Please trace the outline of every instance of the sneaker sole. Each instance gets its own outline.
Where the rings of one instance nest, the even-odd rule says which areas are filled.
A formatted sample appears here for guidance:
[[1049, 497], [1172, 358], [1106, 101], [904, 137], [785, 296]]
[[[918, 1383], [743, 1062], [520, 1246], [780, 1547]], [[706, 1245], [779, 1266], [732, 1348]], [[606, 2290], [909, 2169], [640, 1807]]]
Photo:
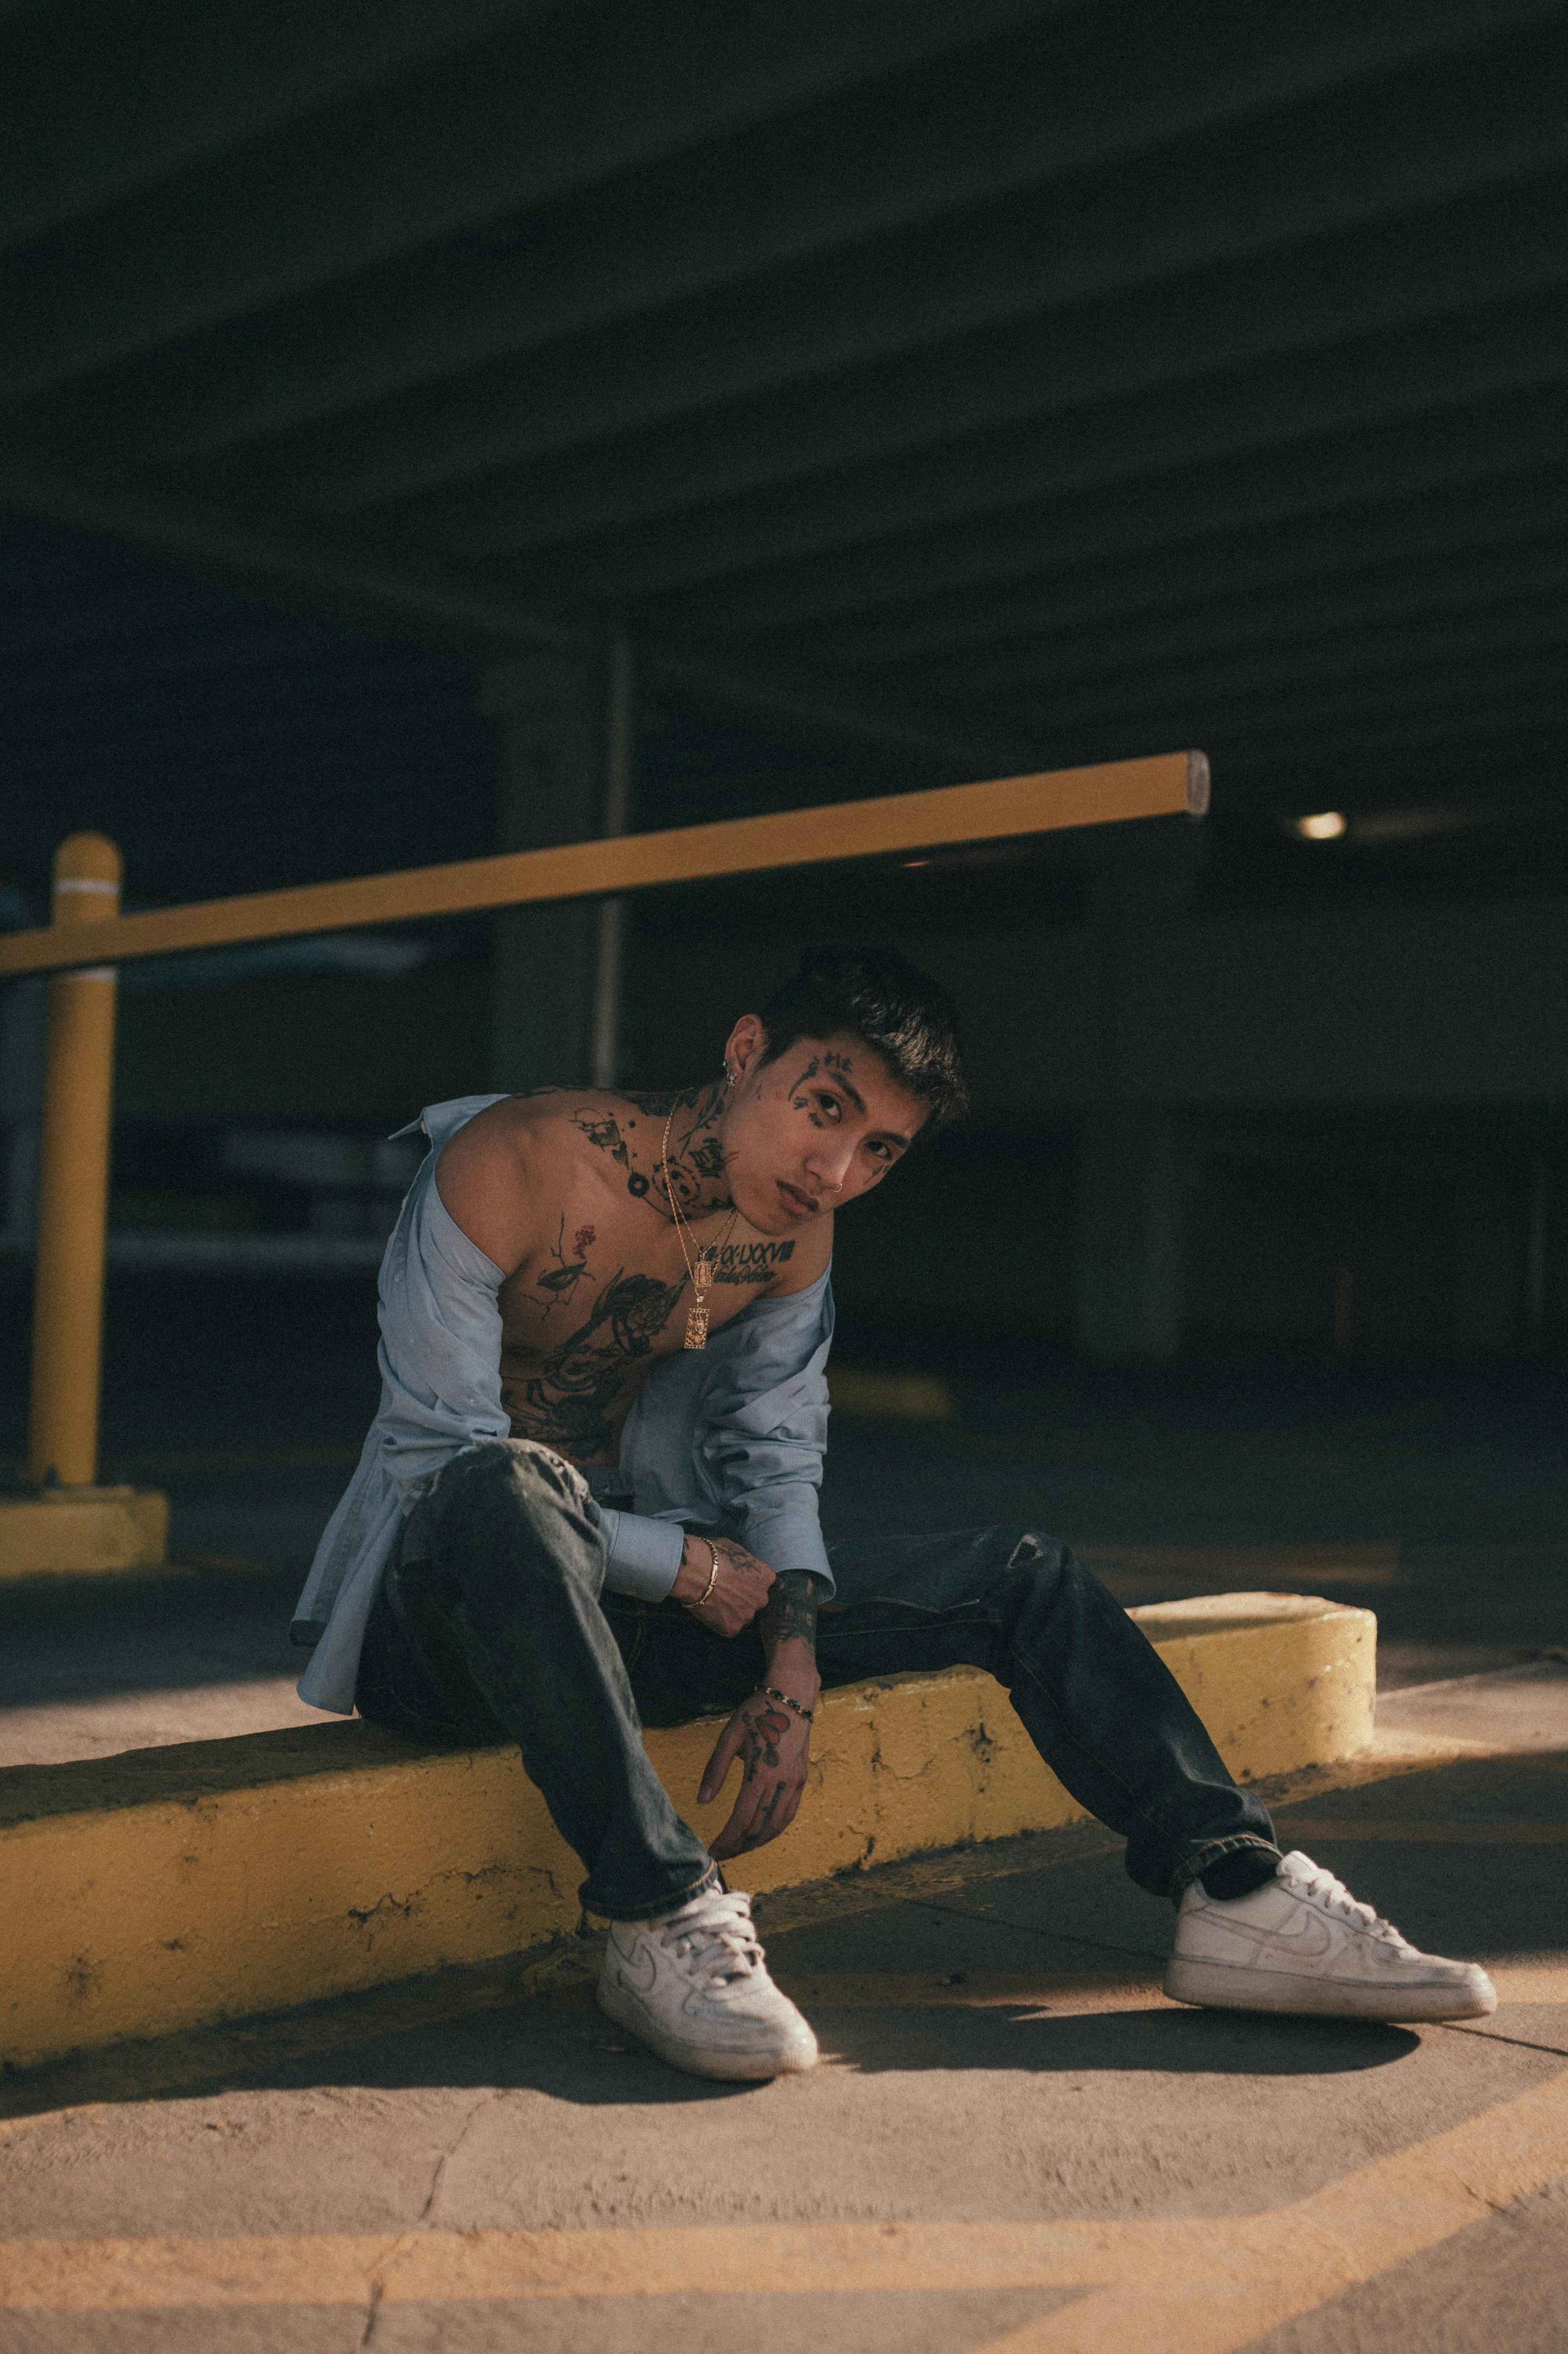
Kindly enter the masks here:
[[1196, 2006], [1266, 2012], [1356, 2018], [1391, 2022], [1422, 2022], [1489, 2016], [1497, 2009], [1496, 1993], [1478, 1969], [1470, 1985], [1428, 1982], [1398, 1988], [1295, 1975], [1216, 1962], [1177, 1958], [1171, 1961], [1162, 1987], [1170, 1999]]
[[786, 2073], [805, 2073], [818, 2062], [819, 2052], [813, 2037], [809, 2052], [801, 2043], [787, 2052], [719, 2049], [676, 2038], [652, 2017], [630, 1991], [600, 1981], [598, 1995], [599, 2008], [670, 2064], [683, 2072], [724, 2081], [766, 2082]]

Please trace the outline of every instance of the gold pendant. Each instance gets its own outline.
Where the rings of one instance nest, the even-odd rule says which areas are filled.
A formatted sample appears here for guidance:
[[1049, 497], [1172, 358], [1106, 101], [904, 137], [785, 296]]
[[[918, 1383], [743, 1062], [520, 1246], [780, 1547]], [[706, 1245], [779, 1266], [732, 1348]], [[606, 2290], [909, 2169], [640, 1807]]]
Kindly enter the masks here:
[[694, 1297], [688, 1310], [684, 1344], [686, 1350], [703, 1350], [706, 1345], [709, 1310], [706, 1291], [711, 1276], [711, 1265], [705, 1257], [699, 1256], [691, 1275]]

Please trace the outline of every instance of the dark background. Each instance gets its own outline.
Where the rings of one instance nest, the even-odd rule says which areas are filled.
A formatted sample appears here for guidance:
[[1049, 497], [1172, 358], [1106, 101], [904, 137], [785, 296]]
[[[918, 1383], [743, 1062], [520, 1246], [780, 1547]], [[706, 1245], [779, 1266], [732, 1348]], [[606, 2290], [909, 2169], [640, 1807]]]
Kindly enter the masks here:
[[[446, 860], [602, 831], [610, 649], [633, 671], [636, 828], [1201, 745], [1214, 765], [1211, 817], [652, 895], [628, 907], [617, 1067], [633, 1081], [694, 1075], [807, 938], [895, 938], [951, 982], [967, 1016], [977, 1112], [845, 1225], [837, 1269], [846, 1356], [940, 1363], [958, 1323], [1014, 1350], [1158, 1363], [1228, 1347], [1256, 1365], [1541, 1360], [1568, 1326], [1568, 892], [1563, 755], [1568, 186], [1561, 9], [1513, 0], [1269, 6], [1137, 1], [553, 6], [483, 0], [127, 12], [61, 0], [0, 12], [0, 569], [8, 613], [0, 660], [0, 892], [11, 924], [44, 919], [52, 845], [79, 825], [118, 840], [134, 907]], [[171, 961], [123, 976], [111, 1264], [117, 1298], [294, 1297], [367, 1281], [408, 1161], [376, 1140], [440, 1096], [588, 1074], [598, 918], [569, 908]], [[20, 1352], [36, 1127], [38, 991], [10, 990], [0, 1071], [8, 1345]], [[1298, 821], [1330, 810], [1345, 830], [1307, 840]]]

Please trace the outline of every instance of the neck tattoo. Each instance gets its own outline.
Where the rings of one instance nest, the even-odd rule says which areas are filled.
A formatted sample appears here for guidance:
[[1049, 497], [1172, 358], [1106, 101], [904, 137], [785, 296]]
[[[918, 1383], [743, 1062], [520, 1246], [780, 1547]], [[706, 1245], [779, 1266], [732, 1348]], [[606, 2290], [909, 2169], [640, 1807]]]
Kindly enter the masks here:
[[667, 1196], [694, 1295], [687, 1315], [684, 1349], [703, 1351], [706, 1343], [709, 1311], [707, 1291], [719, 1252], [729, 1238], [738, 1217], [738, 1209], [733, 1210], [729, 1222], [716, 1242], [698, 1249], [694, 1262], [686, 1246], [687, 1223], [681, 1210], [670, 1175], [668, 1150], [673, 1106], [665, 1122], [661, 1155]]

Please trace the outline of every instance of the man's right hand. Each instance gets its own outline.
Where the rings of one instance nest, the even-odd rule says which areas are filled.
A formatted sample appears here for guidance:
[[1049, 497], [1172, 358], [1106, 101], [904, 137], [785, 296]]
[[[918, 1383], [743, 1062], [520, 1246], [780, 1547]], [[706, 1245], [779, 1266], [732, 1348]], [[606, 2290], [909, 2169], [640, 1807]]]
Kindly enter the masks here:
[[[693, 1606], [692, 1616], [715, 1633], [728, 1639], [739, 1634], [767, 1604], [776, 1574], [768, 1564], [731, 1540], [708, 1538], [687, 1534], [672, 1594], [674, 1599]], [[713, 1576], [713, 1584], [705, 1600], [700, 1601]], [[715, 1552], [717, 1558], [716, 1576], [713, 1575]]]

